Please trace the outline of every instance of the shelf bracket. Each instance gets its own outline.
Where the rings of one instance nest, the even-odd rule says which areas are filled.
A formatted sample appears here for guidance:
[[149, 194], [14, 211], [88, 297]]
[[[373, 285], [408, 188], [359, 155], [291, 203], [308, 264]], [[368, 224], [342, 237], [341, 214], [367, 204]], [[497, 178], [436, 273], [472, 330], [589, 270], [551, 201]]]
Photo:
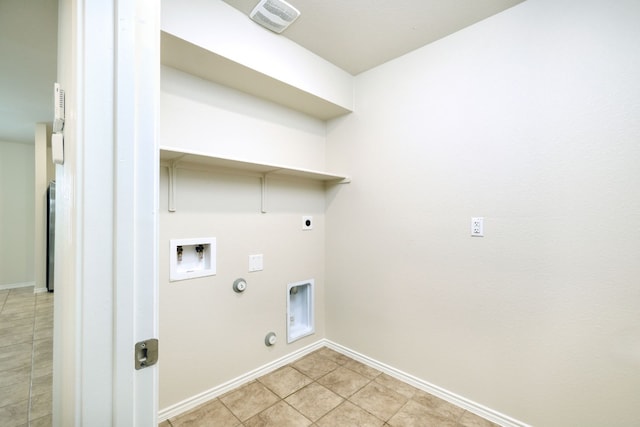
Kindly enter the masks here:
[[175, 196], [176, 174], [176, 162], [172, 161], [168, 167], [168, 212], [176, 212], [175, 201]]
[[267, 174], [265, 173], [260, 177], [261, 185], [261, 213], [267, 213], [266, 205], [267, 191]]

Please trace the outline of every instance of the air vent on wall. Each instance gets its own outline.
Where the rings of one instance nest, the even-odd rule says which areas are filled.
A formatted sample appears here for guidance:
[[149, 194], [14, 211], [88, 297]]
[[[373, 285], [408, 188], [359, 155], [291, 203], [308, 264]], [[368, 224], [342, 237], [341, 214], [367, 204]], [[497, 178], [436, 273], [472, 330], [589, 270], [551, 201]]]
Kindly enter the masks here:
[[297, 19], [300, 14], [298, 10], [284, 0], [261, 0], [253, 10], [249, 16], [253, 20], [264, 27], [276, 33], [281, 33], [292, 23]]

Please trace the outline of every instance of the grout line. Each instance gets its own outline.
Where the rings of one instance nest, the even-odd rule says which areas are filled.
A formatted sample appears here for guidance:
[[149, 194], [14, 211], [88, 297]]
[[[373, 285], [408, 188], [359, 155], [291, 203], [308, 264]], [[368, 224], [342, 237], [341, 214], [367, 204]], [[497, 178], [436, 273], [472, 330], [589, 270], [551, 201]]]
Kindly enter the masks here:
[[0, 314], [1, 314], [3, 310], [9, 295], [10, 291], [4, 295], [4, 298], [1, 305], [0, 306]]
[[32, 401], [34, 364], [35, 350], [35, 327], [37, 311], [37, 306], [36, 295], [34, 291], [33, 295], [34, 301], [34, 307], [32, 331], [32, 337], [31, 344], [32, 342], [31, 361], [31, 367], [29, 377], [29, 398], [27, 416], [27, 421], [30, 426], [32, 419], [31, 413]]

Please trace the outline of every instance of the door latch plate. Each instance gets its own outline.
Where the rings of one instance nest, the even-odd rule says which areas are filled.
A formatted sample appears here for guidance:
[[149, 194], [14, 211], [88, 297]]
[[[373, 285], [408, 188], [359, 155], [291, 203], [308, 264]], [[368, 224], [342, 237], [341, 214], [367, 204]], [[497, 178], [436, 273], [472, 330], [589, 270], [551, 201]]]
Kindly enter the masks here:
[[134, 358], [135, 360], [135, 369], [138, 370], [151, 366], [157, 363], [158, 357], [158, 339], [147, 339], [149, 340], [142, 341], [135, 344]]

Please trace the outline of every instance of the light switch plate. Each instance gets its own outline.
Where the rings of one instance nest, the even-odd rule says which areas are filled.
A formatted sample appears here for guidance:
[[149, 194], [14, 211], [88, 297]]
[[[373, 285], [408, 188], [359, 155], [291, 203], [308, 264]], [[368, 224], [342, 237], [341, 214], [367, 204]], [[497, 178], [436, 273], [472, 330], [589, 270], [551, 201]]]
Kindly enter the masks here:
[[249, 255], [249, 272], [263, 271], [263, 254], [255, 254], [253, 255]]

